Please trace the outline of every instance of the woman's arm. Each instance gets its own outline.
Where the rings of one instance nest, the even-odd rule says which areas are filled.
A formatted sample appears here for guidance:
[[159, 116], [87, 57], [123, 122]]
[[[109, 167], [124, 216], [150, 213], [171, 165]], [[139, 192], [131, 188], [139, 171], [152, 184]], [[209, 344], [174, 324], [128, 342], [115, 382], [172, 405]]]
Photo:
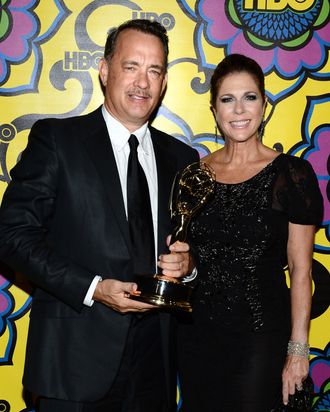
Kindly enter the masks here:
[[[289, 271], [290, 277], [291, 303], [291, 311], [292, 325], [290, 341], [299, 343], [305, 351], [308, 347], [308, 337], [310, 314], [312, 291], [312, 280], [311, 276], [312, 258], [313, 247], [315, 231], [315, 226], [311, 225], [304, 225], [289, 223], [289, 233], [287, 249]], [[301, 383], [306, 377], [308, 373], [309, 367], [308, 355], [304, 355], [294, 348], [287, 357], [282, 374], [283, 388], [283, 403], [287, 404], [289, 394], [294, 394], [296, 387], [301, 387]]]

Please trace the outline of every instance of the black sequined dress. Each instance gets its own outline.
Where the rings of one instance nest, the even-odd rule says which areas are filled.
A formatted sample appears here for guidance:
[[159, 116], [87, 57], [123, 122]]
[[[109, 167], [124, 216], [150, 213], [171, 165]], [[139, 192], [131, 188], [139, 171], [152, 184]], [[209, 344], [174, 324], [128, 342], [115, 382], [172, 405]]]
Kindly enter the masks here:
[[322, 213], [322, 199], [315, 174], [307, 161], [281, 153], [277, 158], [249, 180], [236, 184], [217, 183], [214, 197], [191, 223], [189, 241], [198, 256], [198, 283], [195, 290], [193, 313], [180, 319], [179, 332], [179, 372], [183, 403], [180, 412], [270, 412], [281, 392], [281, 374], [284, 363], [290, 330], [290, 301], [284, 268], [287, 263], [286, 252], [289, 222], [300, 224], [319, 224]]

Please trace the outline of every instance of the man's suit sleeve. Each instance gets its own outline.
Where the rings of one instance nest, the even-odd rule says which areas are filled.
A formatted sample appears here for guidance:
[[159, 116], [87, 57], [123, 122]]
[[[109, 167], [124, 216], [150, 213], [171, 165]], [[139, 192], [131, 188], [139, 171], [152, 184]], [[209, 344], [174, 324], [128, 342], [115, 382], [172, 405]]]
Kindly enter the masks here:
[[4, 195], [0, 212], [0, 258], [13, 269], [24, 274], [36, 285], [77, 310], [82, 310], [84, 297], [95, 274], [67, 258], [56, 253], [47, 240], [47, 235], [56, 205], [56, 198], [59, 181], [59, 162], [56, 147], [56, 141], [48, 121], [40, 121], [35, 124], [31, 130], [27, 147], [23, 153], [21, 159], [11, 172], [12, 179]]

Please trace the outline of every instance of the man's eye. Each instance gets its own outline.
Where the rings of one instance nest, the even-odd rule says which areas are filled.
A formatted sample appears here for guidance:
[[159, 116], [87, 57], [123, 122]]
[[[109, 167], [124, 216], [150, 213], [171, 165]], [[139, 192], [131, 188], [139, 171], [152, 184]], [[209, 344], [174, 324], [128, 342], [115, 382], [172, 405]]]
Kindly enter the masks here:
[[161, 73], [160, 71], [156, 70], [151, 70], [150, 73], [152, 76], [152, 77], [156, 78], [160, 77]]

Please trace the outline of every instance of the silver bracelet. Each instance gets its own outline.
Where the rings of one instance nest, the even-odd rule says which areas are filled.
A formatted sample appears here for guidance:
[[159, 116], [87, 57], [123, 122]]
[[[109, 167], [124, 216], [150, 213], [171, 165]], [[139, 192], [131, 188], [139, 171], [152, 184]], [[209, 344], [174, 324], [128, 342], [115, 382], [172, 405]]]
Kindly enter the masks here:
[[305, 343], [297, 342], [289, 340], [287, 350], [287, 355], [300, 356], [304, 357], [307, 359], [309, 359], [309, 353], [310, 353], [309, 349], [310, 347], [308, 343]]
[[198, 273], [196, 266], [189, 275], [184, 276], [181, 280], [183, 283], [188, 283], [192, 281], [197, 277]]

